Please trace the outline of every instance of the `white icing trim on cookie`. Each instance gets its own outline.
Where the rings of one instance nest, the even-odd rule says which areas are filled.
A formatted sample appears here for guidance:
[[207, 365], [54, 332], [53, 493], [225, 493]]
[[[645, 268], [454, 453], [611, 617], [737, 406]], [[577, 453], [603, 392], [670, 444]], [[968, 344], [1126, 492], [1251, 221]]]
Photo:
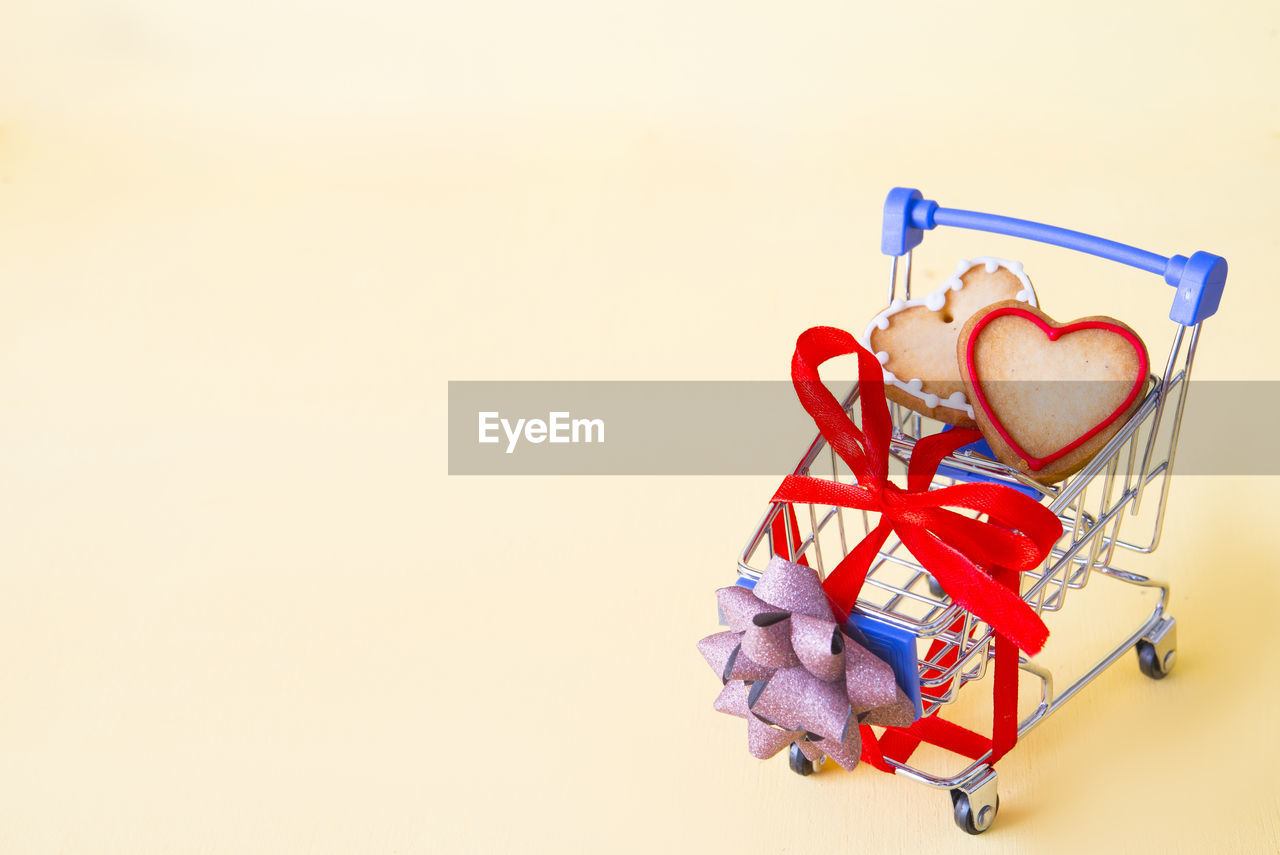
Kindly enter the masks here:
[[[993, 257], [984, 256], [960, 261], [954, 273], [940, 286], [921, 299], [904, 300], [896, 299], [869, 322], [860, 340], [861, 344], [869, 350], [871, 334], [874, 329], [887, 330], [892, 316], [911, 307], [923, 306], [933, 312], [940, 312], [945, 305], [946, 297], [950, 291], [960, 291], [964, 284], [961, 276], [982, 264], [989, 274], [1002, 267], [1017, 277], [1023, 286], [1013, 298], [1038, 308], [1037, 300], [1033, 286], [1025, 274], [1021, 263]], [[934, 394], [922, 392], [923, 382], [918, 378], [911, 378], [904, 382], [885, 367], [884, 380], [902, 391], [919, 399], [929, 408], [942, 406], [964, 412], [972, 420], [974, 411], [962, 392], [956, 392], [944, 399]], [[883, 367], [891, 357], [887, 351], [879, 351], [874, 354]]]

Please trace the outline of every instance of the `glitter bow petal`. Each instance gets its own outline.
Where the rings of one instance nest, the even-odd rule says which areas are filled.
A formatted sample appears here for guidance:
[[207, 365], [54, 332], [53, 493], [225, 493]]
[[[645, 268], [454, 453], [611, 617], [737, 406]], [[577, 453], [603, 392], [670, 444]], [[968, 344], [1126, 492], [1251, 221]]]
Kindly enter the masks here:
[[827, 756], [848, 770], [857, 766], [861, 752], [860, 724], [906, 727], [916, 718], [914, 705], [898, 686], [891, 667], [848, 635], [837, 621], [816, 570], [775, 556], [752, 591], [737, 586], [717, 590], [719, 604], [729, 629], [702, 639], [697, 647], [725, 685], [713, 704], [716, 710], [747, 719], [749, 753], [764, 760], [794, 742], [811, 762]]

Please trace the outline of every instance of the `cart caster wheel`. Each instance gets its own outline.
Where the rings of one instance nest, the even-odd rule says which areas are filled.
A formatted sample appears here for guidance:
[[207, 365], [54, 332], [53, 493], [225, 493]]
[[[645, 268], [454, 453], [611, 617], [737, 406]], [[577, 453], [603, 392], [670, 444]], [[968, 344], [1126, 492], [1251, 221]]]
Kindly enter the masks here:
[[999, 806], [996, 771], [989, 767], [979, 772], [950, 791], [956, 824], [965, 832], [972, 835], [980, 834], [988, 830], [994, 822]]
[[987, 804], [975, 811], [969, 796], [958, 789], [951, 791], [954, 807], [954, 816], [957, 826], [968, 834], [975, 835], [981, 834], [988, 830], [993, 824], [999, 807], [999, 796], [996, 797], [994, 804]]
[[821, 758], [816, 765], [806, 757], [800, 749], [798, 744], [793, 742], [790, 746], [789, 753], [789, 765], [792, 771], [801, 776], [808, 776], [820, 770], [825, 761], [825, 757]]
[[1164, 679], [1172, 669], [1176, 660], [1176, 650], [1170, 650], [1165, 653], [1162, 661], [1154, 645], [1150, 641], [1142, 640], [1137, 643], [1136, 648], [1141, 672], [1146, 676], [1155, 680]]

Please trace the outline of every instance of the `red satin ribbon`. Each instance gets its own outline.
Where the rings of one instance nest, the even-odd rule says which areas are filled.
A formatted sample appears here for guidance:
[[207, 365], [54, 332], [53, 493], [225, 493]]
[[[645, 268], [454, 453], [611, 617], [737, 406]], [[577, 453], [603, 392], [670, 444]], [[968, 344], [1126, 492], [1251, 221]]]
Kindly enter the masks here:
[[[1022, 600], [1017, 589], [1018, 573], [1035, 568], [1043, 561], [1063, 530], [1057, 516], [1032, 498], [1004, 485], [981, 483], [963, 484], [932, 490], [928, 489], [943, 457], [981, 437], [977, 431], [957, 429], [919, 439], [912, 453], [905, 490], [887, 479], [891, 426], [880, 363], [848, 332], [830, 327], [813, 327], [799, 337], [792, 362], [792, 380], [801, 403], [814, 420], [824, 438], [855, 474], [856, 485], [796, 475], [786, 477], [772, 501], [833, 505], [881, 513], [879, 524], [829, 574], [823, 584], [834, 609], [847, 619], [874, 559], [892, 531], [956, 602], [1031, 655], [1041, 651], [1049, 632], [1039, 616]], [[863, 430], [858, 428], [820, 379], [818, 369], [827, 359], [857, 353]], [[951, 508], [980, 512], [990, 521], [977, 520]]]
[[[989, 738], [933, 715], [921, 718], [907, 728], [887, 728], [879, 740], [869, 726], [861, 725], [862, 758], [884, 772], [897, 771], [889, 761], [905, 763], [923, 741], [976, 760], [987, 755], [989, 765], [1000, 759], [1017, 741], [1018, 647], [1032, 654], [1040, 652], [1049, 633], [1043, 621], [1019, 596], [1019, 573], [1039, 566], [1062, 533], [1061, 521], [1045, 506], [1011, 488], [994, 484], [964, 484], [933, 490], [929, 488], [943, 457], [981, 437], [977, 431], [957, 429], [918, 440], [912, 453], [905, 490], [888, 480], [888, 456], [891, 425], [883, 389], [883, 371], [877, 359], [844, 330], [817, 326], [800, 335], [792, 362], [792, 378], [799, 398], [824, 437], [856, 475], [856, 486], [796, 475], [787, 477], [772, 499], [778, 502], [804, 502], [839, 506], [881, 513], [880, 523], [829, 574], [823, 585], [834, 609], [846, 618], [856, 602], [871, 564], [892, 531], [958, 603], [994, 629], [993, 735]], [[817, 368], [830, 358], [857, 353], [864, 431], [859, 430], [820, 379]], [[774, 542], [799, 543], [799, 533], [792, 504], [774, 519]], [[958, 508], [987, 514], [987, 523], [948, 509]], [[952, 629], [963, 633], [963, 619]]]

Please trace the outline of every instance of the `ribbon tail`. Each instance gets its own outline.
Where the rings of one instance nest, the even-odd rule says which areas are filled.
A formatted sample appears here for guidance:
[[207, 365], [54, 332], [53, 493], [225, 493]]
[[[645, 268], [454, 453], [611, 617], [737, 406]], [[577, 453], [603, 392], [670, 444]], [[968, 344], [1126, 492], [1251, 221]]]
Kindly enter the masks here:
[[[1019, 675], [1018, 652], [1015, 642], [1001, 632], [994, 640], [995, 668], [993, 687], [992, 755], [990, 762], [993, 764], [1006, 754], [1017, 742], [1018, 713], [1017, 708]], [[1019, 572], [1006, 568], [995, 568], [993, 572], [996, 579], [1010, 590], [1014, 590], [1018, 584]]]
[[882, 517], [881, 521], [871, 533], [853, 548], [828, 576], [823, 585], [830, 604], [842, 623], [846, 621], [856, 602], [871, 565], [893, 528], [887, 517]]
[[908, 473], [908, 490], [912, 492], [927, 491], [943, 458], [960, 448], [982, 438], [980, 431], [970, 429], [955, 429], [923, 438], [917, 442], [912, 452]]
[[783, 510], [774, 516], [771, 526], [771, 534], [773, 546], [773, 553], [801, 565], [808, 566], [808, 561], [805, 555], [799, 551], [802, 540], [800, 534], [797, 516], [794, 509], [794, 505], [788, 504]]

